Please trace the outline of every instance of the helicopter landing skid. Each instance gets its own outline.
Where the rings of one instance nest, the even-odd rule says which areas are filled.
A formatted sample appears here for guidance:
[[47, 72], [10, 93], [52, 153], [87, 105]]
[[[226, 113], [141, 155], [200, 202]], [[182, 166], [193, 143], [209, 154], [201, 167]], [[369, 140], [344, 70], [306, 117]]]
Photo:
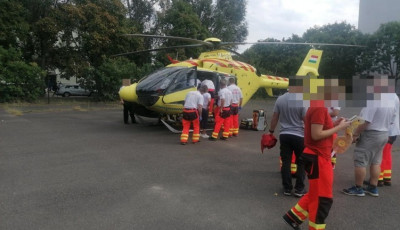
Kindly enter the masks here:
[[[180, 131], [174, 128], [165, 121], [163, 119], [159, 120], [172, 132], [178, 134], [182, 133], [182, 131]], [[190, 130], [191, 133], [193, 130]]]
[[[182, 132], [183, 131], [179, 130], [176, 129], [165, 121], [166, 120], [160, 119], [161, 122], [172, 132], [177, 134], [181, 134]], [[214, 130], [212, 129], [204, 129], [207, 131]], [[189, 132], [193, 132], [193, 129], [190, 129]]]

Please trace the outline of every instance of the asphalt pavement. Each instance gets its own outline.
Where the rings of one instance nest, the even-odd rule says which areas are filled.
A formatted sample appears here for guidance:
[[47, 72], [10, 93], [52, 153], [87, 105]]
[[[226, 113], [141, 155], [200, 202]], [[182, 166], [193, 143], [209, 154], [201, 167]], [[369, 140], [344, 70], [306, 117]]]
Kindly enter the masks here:
[[[295, 204], [299, 198], [283, 196], [279, 168], [279, 145], [261, 154], [260, 143], [262, 131], [240, 130], [239, 137], [213, 142], [203, 139], [197, 144], [180, 145], [179, 134], [173, 134], [153, 119], [142, 119], [140, 124], [125, 125], [122, 120], [122, 108], [118, 106], [90, 105], [66, 105], [56, 110], [52, 104], [39, 107], [0, 105], [0, 229], [39, 229], [43, 230], [66, 229], [186, 229], [266, 229], [277, 230], [292, 229], [283, 223], [281, 216]], [[379, 188], [380, 197], [355, 197], [344, 195], [340, 191], [351, 186], [354, 182], [352, 157], [353, 146], [345, 153], [338, 156], [334, 184], [334, 203], [326, 223], [328, 229], [348, 230], [355, 229], [397, 229], [399, 225], [396, 219], [400, 217], [400, 140], [396, 140], [393, 149], [392, 187]], [[264, 109], [270, 121], [274, 100], [251, 100], [240, 113], [241, 118], [251, 118], [253, 109]], [[341, 115], [347, 117], [358, 114], [360, 108], [342, 108]], [[307, 223], [303, 223], [302, 229], [307, 229]]]

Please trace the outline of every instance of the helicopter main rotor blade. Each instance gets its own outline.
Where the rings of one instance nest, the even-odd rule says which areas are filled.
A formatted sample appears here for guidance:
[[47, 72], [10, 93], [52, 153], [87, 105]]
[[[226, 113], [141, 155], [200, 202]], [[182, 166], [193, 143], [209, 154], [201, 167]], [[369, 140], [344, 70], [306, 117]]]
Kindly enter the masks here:
[[364, 47], [366, 46], [358, 45], [344, 44], [326, 43], [310, 43], [292, 42], [283, 42], [275, 41], [277, 42], [272, 41], [270, 42], [224, 42], [220, 44], [221, 47], [226, 46], [244, 45], [249, 44], [268, 44], [287, 45], [303, 45], [322, 46], [334, 46], [353, 47]]
[[245, 57], [241, 54], [231, 49], [223, 48], [226, 50], [230, 52], [235, 54], [236, 55], [244, 58]]
[[128, 55], [133, 54], [135, 54], [147, 52], [158, 51], [170, 49], [183, 48], [187, 48], [200, 47], [204, 45], [198, 44], [193, 44], [191, 45], [186, 45], [176, 46], [164, 47], [152, 49], [142, 50], [129, 52], [123, 53], [112, 55], [109, 57], [115, 57]]
[[124, 34], [123, 36], [141, 37], [155, 38], [170, 39], [181, 40], [183, 41], [192, 42], [204, 45], [210, 47], [214, 46], [213, 45], [212, 43], [199, 40], [195, 39], [182, 37], [172, 36], [155, 35], [139, 34]]

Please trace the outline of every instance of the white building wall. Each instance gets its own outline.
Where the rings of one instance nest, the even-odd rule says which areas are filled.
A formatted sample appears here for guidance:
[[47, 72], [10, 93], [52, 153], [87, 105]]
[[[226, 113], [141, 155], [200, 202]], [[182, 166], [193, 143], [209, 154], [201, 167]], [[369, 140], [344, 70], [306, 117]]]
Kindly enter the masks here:
[[400, 0], [360, 0], [359, 11], [358, 29], [362, 32], [371, 34], [375, 32], [379, 27], [382, 24], [393, 21], [400, 21]]

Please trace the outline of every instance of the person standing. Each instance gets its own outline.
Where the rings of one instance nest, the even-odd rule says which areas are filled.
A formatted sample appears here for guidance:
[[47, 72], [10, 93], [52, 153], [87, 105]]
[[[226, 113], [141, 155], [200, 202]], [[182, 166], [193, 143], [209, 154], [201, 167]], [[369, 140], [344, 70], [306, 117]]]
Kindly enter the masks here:
[[239, 132], [239, 116], [238, 114], [241, 109], [243, 98], [242, 92], [240, 88], [235, 84], [235, 80], [233, 77], [229, 79], [229, 84], [228, 88], [231, 92], [232, 94], [231, 113], [231, 125], [230, 132], [229, 136], [238, 136]]
[[208, 122], [209, 112], [209, 104], [211, 100], [211, 96], [209, 92], [205, 92], [203, 95], [203, 100], [204, 100], [202, 108], [202, 113], [201, 115], [202, 119], [200, 122], [200, 129], [201, 135], [199, 135], [203, 138], [209, 138], [209, 135], [207, 135], [206, 130]]
[[399, 113], [399, 108], [400, 104], [399, 99], [396, 93], [389, 93], [388, 96], [392, 100], [394, 101], [395, 111], [395, 120], [393, 124], [391, 124], [389, 131], [389, 136], [388, 141], [385, 145], [383, 151], [382, 161], [381, 166], [381, 172], [379, 177], [378, 186], [379, 187], [383, 186], [383, 185], [387, 186], [391, 186], [391, 180], [392, 162], [392, 158], [391, 154], [392, 150], [392, 146], [396, 139], [399, 134], [400, 136]]
[[215, 109], [214, 111], [215, 119], [215, 125], [214, 130], [212, 134], [213, 135], [208, 138], [212, 141], [213, 141], [217, 140], [222, 124], [224, 125], [223, 135], [222, 135], [220, 139], [223, 140], [227, 140], [229, 136], [230, 122], [230, 107], [232, 99], [232, 94], [230, 90], [226, 87], [227, 83], [226, 79], [221, 79], [220, 84], [220, 88], [221, 88], [218, 93], [218, 105]]
[[[395, 120], [395, 108], [393, 99], [384, 98], [386, 94], [381, 94], [381, 100], [376, 103], [371, 103], [362, 109], [359, 116], [366, 121], [357, 128], [353, 135], [353, 141], [356, 141], [356, 145], [354, 150], [355, 182], [354, 186], [347, 189], [343, 189], [342, 192], [347, 195], [358, 196], [365, 196], [365, 192], [372, 196], [380, 196], [377, 188], [380, 172], [380, 166], [382, 159], [382, 151], [389, 137], [388, 132], [391, 125]], [[367, 188], [364, 190], [362, 186], [365, 179], [368, 165], [370, 170], [370, 179]]]
[[290, 102], [290, 93], [286, 91], [286, 93], [278, 97], [275, 103], [273, 114], [271, 119], [269, 132], [273, 134], [279, 121], [280, 127], [280, 133], [279, 137], [280, 143], [280, 155], [282, 163], [281, 171], [282, 183], [284, 191], [283, 194], [288, 196], [292, 195], [292, 188], [293, 190], [291, 167], [293, 152], [296, 159], [297, 170], [295, 174], [296, 180], [294, 195], [297, 197], [302, 197], [305, 193], [305, 187], [304, 182], [305, 176], [303, 164], [301, 160], [301, 155], [304, 148], [304, 123], [303, 121], [307, 110], [305, 107], [293, 106]]
[[196, 143], [199, 142], [200, 132], [200, 126], [199, 128], [201, 118], [199, 114], [202, 114], [203, 98], [202, 94], [208, 91], [206, 86], [201, 86], [198, 91], [192, 91], [188, 92], [185, 98], [184, 105], [182, 124], [183, 128], [182, 133], [180, 137], [181, 144], [184, 145], [188, 142], [189, 134], [189, 130], [192, 123], [193, 123], [193, 130], [192, 143]]
[[299, 229], [300, 224], [304, 222], [306, 218], [309, 218], [309, 229], [325, 229], [325, 220], [329, 213], [333, 200], [333, 169], [331, 165], [331, 153], [333, 142], [333, 134], [348, 127], [351, 124], [343, 118], [339, 118], [333, 123], [326, 107], [323, 107], [323, 103], [310, 101], [311, 106], [308, 110], [305, 117], [305, 122], [304, 141], [305, 147], [302, 155], [301, 155], [308, 178], [309, 182], [309, 191], [300, 199], [298, 203], [287, 212], [283, 217], [284, 221], [294, 229]]
[[[124, 122], [125, 124], [129, 124], [129, 117], [131, 117], [131, 121], [133, 125], [134, 124], [137, 123], [135, 118], [134, 111], [134, 104], [131, 102], [126, 101], [121, 98], [120, 97], [120, 102], [123, 106], [123, 116]], [[121, 89], [126, 86], [122, 86], [120, 89], [121, 91]]]
[[212, 113], [213, 111], [215, 101], [215, 86], [213, 82], [214, 81], [208, 80], [210, 79], [206, 79], [201, 82], [201, 86], [204, 85], [206, 85], [208, 89], [208, 92], [211, 96], [211, 98], [208, 109], [209, 113]]

